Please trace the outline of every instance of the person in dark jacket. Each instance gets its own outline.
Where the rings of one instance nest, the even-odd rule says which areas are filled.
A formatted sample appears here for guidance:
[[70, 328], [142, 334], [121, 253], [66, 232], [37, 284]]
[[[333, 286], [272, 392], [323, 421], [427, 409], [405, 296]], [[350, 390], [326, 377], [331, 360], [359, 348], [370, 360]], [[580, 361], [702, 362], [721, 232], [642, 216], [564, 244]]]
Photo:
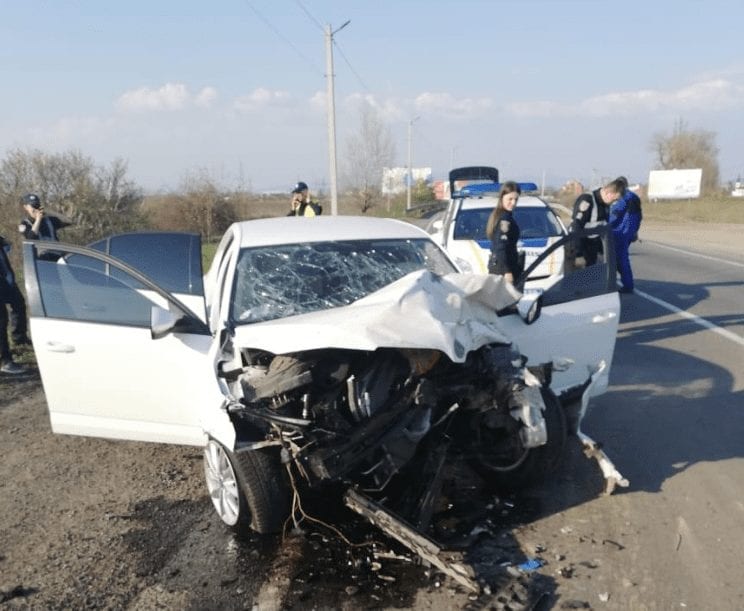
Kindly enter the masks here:
[[506, 181], [501, 187], [497, 204], [487, 220], [486, 235], [491, 241], [491, 251], [488, 267], [489, 273], [503, 275], [508, 282], [514, 283], [522, 272], [522, 262], [516, 246], [520, 236], [520, 230], [513, 216], [513, 211], [521, 194], [520, 186], [516, 182]]
[[14, 362], [8, 338], [8, 314], [6, 306], [10, 305], [11, 311], [12, 335], [14, 343], [17, 345], [30, 343], [27, 334], [26, 307], [24, 298], [17, 285], [14, 273], [8, 257], [10, 246], [3, 236], [0, 236], [0, 372], [7, 374], [21, 374], [27, 372], [24, 368]]
[[[574, 204], [571, 223], [569, 227], [569, 233], [578, 232], [591, 229], [608, 222], [610, 206], [624, 194], [628, 181], [623, 177], [619, 177], [605, 185], [589, 193], [585, 193], [579, 196]], [[597, 237], [580, 237], [578, 241], [579, 252], [583, 255], [586, 267], [595, 264], [602, 248], [601, 240]]]
[[304, 182], [300, 181], [295, 186], [291, 192], [292, 196], [290, 206], [290, 210], [287, 216], [303, 216], [308, 217], [319, 216], [322, 212], [322, 207], [316, 202], [310, 200], [308, 185]]
[[622, 293], [634, 293], [634, 282], [629, 255], [629, 248], [631, 243], [636, 240], [642, 219], [641, 200], [637, 194], [628, 189], [621, 198], [612, 205], [609, 216], [609, 223], [612, 228], [615, 246], [617, 269], [620, 275], [622, 285], [618, 292]]
[[58, 241], [58, 230], [71, 224], [69, 221], [58, 216], [46, 213], [39, 197], [33, 193], [27, 193], [20, 198], [20, 202], [27, 216], [21, 222], [18, 229], [25, 239]]

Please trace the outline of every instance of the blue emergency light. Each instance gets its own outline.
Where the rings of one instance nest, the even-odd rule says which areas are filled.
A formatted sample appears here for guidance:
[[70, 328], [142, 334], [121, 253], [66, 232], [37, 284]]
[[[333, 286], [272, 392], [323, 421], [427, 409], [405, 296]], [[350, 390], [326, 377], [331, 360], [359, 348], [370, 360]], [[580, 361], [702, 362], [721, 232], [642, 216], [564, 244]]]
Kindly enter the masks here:
[[[486, 183], [481, 183], [468, 185], [457, 191], [456, 190], [452, 196], [454, 198], [475, 197], [482, 196], [489, 193], [496, 193], [500, 192], [503, 183], [497, 182], [488, 182]], [[521, 192], [530, 191], [535, 191], [539, 189], [536, 184], [532, 182], [518, 182]]]

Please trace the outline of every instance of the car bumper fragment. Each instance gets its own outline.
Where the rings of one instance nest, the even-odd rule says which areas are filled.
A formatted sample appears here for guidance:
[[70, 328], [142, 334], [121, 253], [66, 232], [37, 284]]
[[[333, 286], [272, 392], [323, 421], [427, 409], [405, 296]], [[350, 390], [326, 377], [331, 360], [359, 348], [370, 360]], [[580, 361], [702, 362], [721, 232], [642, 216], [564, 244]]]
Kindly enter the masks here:
[[577, 436], [584, 446], [584, 454], [589, 458], [594, 458], [597, 462], [605, 479], [605, 494], [609, 495], [613, 492], [616, 486], [625, 487], [629, 487], [629, 482], [616, 468], [614, 464], [596, 442], [590, 437], [581, 431], [581, 423], [587, 410], [593, 387], [606, 367], [606, 363], [602, 360], [592, 374], [589, 383], [583, 393], [581, 400], [581, 408], [578, 421]]

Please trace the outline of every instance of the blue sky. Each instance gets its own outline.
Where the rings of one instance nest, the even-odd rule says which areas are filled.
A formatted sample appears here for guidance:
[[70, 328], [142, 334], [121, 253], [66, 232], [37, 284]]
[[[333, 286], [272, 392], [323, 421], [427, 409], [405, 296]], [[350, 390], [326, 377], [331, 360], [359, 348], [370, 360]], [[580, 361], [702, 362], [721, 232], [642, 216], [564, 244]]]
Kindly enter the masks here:
[[343, 172], [347, 136], [359, 128], [359, 107], [363, 99], [377, 107], [395, 138], [398, 165], [406, 165], [408, 123], [413, 117], [413, 166], [431, 166], [435, 177], [445, 177], [450, 165], [497, 165], [504, 179], [542, 180], [555, 187], [572, 178], [584, 182], [625, 173], [632, 181], [646, 182], [655, 160], [649, 146], [653, 133], [670, 132], [679, 118], [691, 128], [716, 132], [722, 181], [744, 174], [744, 3], [739, 0], [612, 2], [602, 0], [378, 1], [253, 0], [189, 1], [0, 0], [0, 65], [4, 95], [0, 96], [0, 156], [10, 149], [79, 150], [103, 166], [118, 157], [129, 161], [129, 176], [150, 191], [177, 187], [186, 175], [205, 171], [226, 187], [247, 186], [255, 190], [287, 190], [300, 178], [317, 190], [328, 184], [324, 26], [351, 23], [335, 35], [335, 99], [339, 173]]

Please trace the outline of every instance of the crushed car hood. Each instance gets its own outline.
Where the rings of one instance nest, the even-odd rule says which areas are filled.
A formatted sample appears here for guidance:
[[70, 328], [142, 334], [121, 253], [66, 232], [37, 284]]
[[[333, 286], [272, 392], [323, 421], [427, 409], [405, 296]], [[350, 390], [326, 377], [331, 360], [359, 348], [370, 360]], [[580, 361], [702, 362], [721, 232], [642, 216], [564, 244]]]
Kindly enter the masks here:
[[347, 306], [258, 323], [236, 326], [235, 342], [238, 347], [260, 349], [279, 354], [318, 349], [331, 348], [372, 351], [381, 348], [435, 349], [445, 353], [453, 362], [463, 362], [469, 352], [487, 343], [511, 343], [510, 338], [503, 332], [496, 311], [514, 305], [521, 295], [512, 285], [496, 275], [454, 273], [438, 277], [425, 269], [408, 274], [397, 281]]

